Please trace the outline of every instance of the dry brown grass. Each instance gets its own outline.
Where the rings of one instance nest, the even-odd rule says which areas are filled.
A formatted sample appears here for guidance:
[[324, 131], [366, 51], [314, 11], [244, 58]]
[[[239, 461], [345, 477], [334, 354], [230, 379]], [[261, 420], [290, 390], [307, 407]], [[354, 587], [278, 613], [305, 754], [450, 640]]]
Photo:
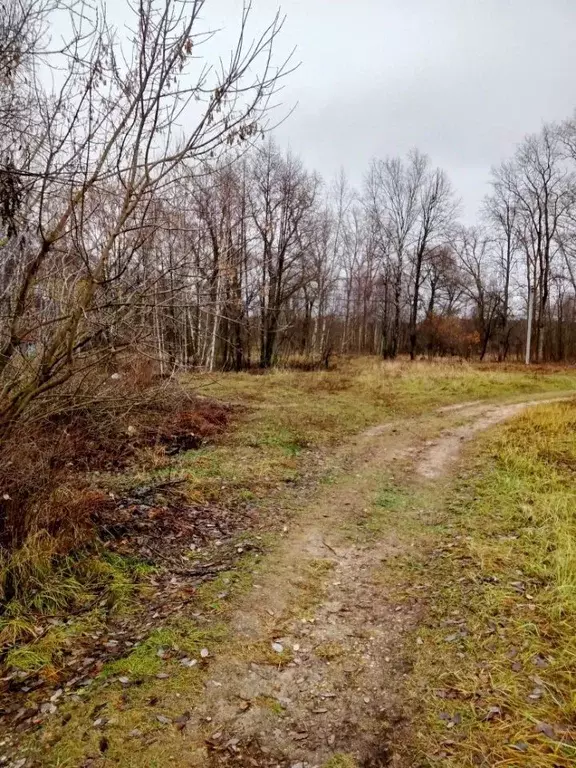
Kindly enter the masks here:
[[175, 381], [155, 383], [144, 389], [141, 382], [134, 385], [121, 379], [117, 387], [115, 381], [100, 390], [97, 397], [78, 397], [78, 403], [23, 425], [0, 445], [0, 540], [5, 548], [20, 545], [28, 535], [41, 530], [70, 542], [70, 547], [77, 545], [81, 532], [88, 534], [90, 518], [106, 503], [105, 495], [86, 484], [86, 474], [96, 470], [119, 471], [138, 461], [142, 463], [155, 452], [164, 457], [184, 450], [200, 448], [205, 441], [223, 433], [229, 421], [231, 411], [225, 405], [196, 397]]

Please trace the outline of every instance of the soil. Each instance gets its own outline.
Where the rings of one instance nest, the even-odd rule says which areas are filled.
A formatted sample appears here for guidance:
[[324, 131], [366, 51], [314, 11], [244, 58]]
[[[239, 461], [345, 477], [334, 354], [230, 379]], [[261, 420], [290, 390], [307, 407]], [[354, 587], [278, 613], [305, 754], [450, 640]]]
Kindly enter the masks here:
[[[425, 606], [414, 598], [400, 602], [390, 599], [377, 575], [383, 563], [402, 556], [409, 544], [391, 532], [380, 538], [354, 541], [345, 531], [345, 522], [357, 520], [382, 485], [386, 472], [395, 467], [394, 474], [412, 477], [415, 488], [447, 481], [455, 469], [462, 446], [480, 432], [533, 405], [532, 401], [507, 405], [466, 404], [453, 412], [459, 423], [441, 431], [432, 441], [421, 438], [435, 427], [429, 419], [371, 429], [355, 441], [347, 479], [326, 491], [308, 507], [293, 530], [288, 533], [273, 563], [232, 618], [237, 645], [212, 665], [204, 699], [197, 706], [184, 736], [190, 748], [185, 761], [176, 764], [190, 766], [259, 766], [273, 768], [319, 768], [337, 753], [351, 755], [361, 768], [410, 765], [397, 738], [406, 721], [401, 691], [410, 665], [406, 639], [414, 631]], [[321, 587], [310, 574], [310, 565], [325, 562], [330, 570]], [[264, 647], [271, 650], [265, 663], [238, 649]], [[301, 609], [314, 585], [322, 592], [312, 611]]]

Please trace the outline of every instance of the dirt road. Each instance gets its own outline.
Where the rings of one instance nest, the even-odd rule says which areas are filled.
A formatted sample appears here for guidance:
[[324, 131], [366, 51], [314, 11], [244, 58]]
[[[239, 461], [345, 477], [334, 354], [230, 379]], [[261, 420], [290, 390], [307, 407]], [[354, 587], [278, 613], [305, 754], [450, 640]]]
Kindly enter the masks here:
[[197, 704], [184, 736], [186, 750], [172, 757], [175, 764], [195, 766], [278, 766], [294, 768], [408, 766], [402, 740], [405, 717], [402, 690], [417, 636], [415, 631], [424, 606], [416, 598], [399, 602], [380, 577], [384, 565], [405, 554], [411, 543], [409, 537], [397, 536], [392, 525], [378, 535], [370, 535], [372, 504], [395, 478], [411, 489], [404, 503], [421, 504], [427, 493], [436, 493], [455, 470], [462, 447], [477, 434], [542, 400], [502, 405], [474, 403], [442, 411], [428, 418], [372, 429], [360, 436], [342, 457], [348, 472], [332, 486], [326, 487], [302, 509], [273, 556], [262, 565], [254, 586], [233, 616], [233, 643], [211, 666], [204, 697]]
[[[203, 638], [182, 671], [167, 663], [160, 674], [136, 668], [129, 677], [108, 677], [83, 698], [76, 693], [66, 714], [55, 713], [8, 765], [144, 768], [222, 768], [226, 766], [270, 768], [414, 768], [421, 765], [411, 730], [418, 704], [410, 690], [412, 664], [423, 658], [425, 629], [440, 584], [429, 574], [438, 542], [452, 525], [447, 505], [462, 464], [461, 455], [476, 435], [534, 405], [553, 401], [542, 396], [521, 402], [468, 403], [369, 429], [325, 458], [332, 469], [321, 483], [303, 483], [278, 496], [280, 508], [266, 512], [278, 516], [280, 531], [262, 557], [260, 544], [236, 571], [208, 586], [222, 588], [222, 609], [211, 601], [192, 603], [189, 614], [181, 616], [186, 632], [199, 632]], [[231, 583], [238, 577], [243, 585], [239, 592]], [[260, 536], [248, 533], [245, 546]], [[165, 652], [153, 646], [153, 659]], [[180, 650], [169, 637], [172, 651]], [[571, 397], [559, 394], [554, 401]]]

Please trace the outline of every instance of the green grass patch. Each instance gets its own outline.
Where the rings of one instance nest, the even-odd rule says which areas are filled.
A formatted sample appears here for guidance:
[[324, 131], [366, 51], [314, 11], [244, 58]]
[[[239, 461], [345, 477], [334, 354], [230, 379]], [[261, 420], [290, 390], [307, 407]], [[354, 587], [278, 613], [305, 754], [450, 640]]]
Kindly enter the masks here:
[[406, 513], [409, 507], [414, 505], [414, 496], [409, 490], [387, 480], [370, 505], [359, 512], [355, 519], [345, 524], [344, 529], [345, 534], [353, 540], [373, 540], [381, 537], [385, 531], [389, 531], [392, 527], [396, 530], [400, 527], [405, 526], [409, 519]]
[[285, 715], [286, 711], [285, 707], [276, 699], [272, 697], [268, 696], [258, 696], [255, 701], [256, 705], [267, 710], [271, 712], [276, 716], [281, 717]]
[[[228, 629], [219, 622], [200, 627], [194, 620], [178, 617], [164, 627], [154, 630], [126, 657], [107, 664], [82, 697], [84, 701], [67, 703], [60, 708], [60, 716], [51, 723], [41, 742], [37, 739], [28, 742], [31, 756], [38, 757], [42, 765], [58, 767], [81, 765], [89, 754], [99, 754], [102, 730], [94, 726], [95, 719], [102, 718], [108, 745], [106, 759], [118, 765], [165, 765], [166, 750], [183, 758], [182, 734], [169, 722], [165, 724], [159, 721], [158, 714], [172, 721], [193, 708], [202, 693], [212, 661], [229, 640]], [[179, 663], [182, 656], [197, 660], [196, 666], [190, 668]], [[205, 647], [209, 653], [205, 659], [200, 653]], [[51, 745], [50, 754], [46, 754], [46, 743]], [[121, 684], [118, 677], [127, 678]], [[132, 735], [135, 729], [140, 735]]]
[[352, 756], [345, 754], [341, 753], [337, 753], [330, 758], [324, 763], [322, 768], [358, 768], [358, 763]]
[[253, 583], [254, 571], [259, 562], [259, 555], [249, 554], [244, 556], [237, 561], [233, 570], [223, 572], [212, 580], [204, 583], [196, 590], [196, 597], [198, 605], [217, 614], [221, 614], [229, 608], [231, 603], [241, 595], [249, 591]]
[[[50, 628], [45, 633], [29, 642], [17, 643], [7, 652], [4, 664], [9, 669], [29, 673], [40, 672], [48, 678], [57, 676], [67, 653], [82, 636], [102, 629], [106, 617], [101, 610], [95, 609], [76, 619], [72, 619]], [[5, 624], [2, 631], [4, 633], [9, 625]]]
[[200, 653], [203, 648], [214, 650], [225, 638], [227, 633], [224, 627], [220, 625], [215, 625], [208, 628], [200, 628], [193, 622], [181, 617], [174, 620], [169, 626], [156, 629], [127, 656], [106, 664], [102, 671], [101, 676], [107, 678], [118, 675], [138, 678], [154, 676], [166, 667], [166, 661], [183, 656], [201, 661]]
[[576, 390], [576, 371], [548, 372], [544, 369], [531, 372], [520, 366], [496, 369], [467, 363], [386, 361], [376, 358], [338, 359], [337, 370], [304, 372], [291, 370], [274, 370], [258, 376], [248, 373], [234, 373], [186, 376], [183, 381], [193, 390], [242, 407], [234, 428], [214, 446], [182, 455], [159, 471], [161, 477], [171, 473], [187, 478], [190, 497], [200, 502], [226, 501], [231, 504], [247, 501], [263, 502], [283, 484], [297, 481], [303, 469], [310, 469], [311, 452], [339, 443], [345, 438], [375, 424], [409, 415], [417, 415], [434, 408], [469, 400], [522, 396], [526, 394]]
[[[13, 561], [5, 567], [15, 569], [18, 575], [18, 588], [14, 597], [7, 602], [0, 620], [0, 646], [4, 653], [4, 665], [9, 669], [28, 673], [39, 672], [48, 677], [57, 676], [67, 652], [82, 636], [102, 629], [109, 614], [132, 611], [145, 586], [142, 581], [153, 569], [140, 561], [104, 552], [81, 553], [76, 557], [54, 557], [52, 542], [42, 539], [28, 545], [16, 554], [17, 571]], [[53, 620], [42, 628], [48, 614]]]

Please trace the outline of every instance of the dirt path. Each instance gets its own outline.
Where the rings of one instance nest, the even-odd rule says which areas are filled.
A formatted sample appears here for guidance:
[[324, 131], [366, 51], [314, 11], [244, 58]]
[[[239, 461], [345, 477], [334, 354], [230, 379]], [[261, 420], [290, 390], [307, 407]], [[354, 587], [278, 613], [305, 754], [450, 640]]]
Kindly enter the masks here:
[[[464, 444], [480, 432], [543, 400], [504, 405], [472, 404], [401, 425], [389, 425], [369, 431], [355, 440], [346, 477], [323, 491], [309, 504], [270, 561], [264, 564], [253, 588], [233, 617], [234, 644], [211, 665], [205, 693], [183, 735], [186, 749], [172, 763], [193, 766], [278, 766], [283, 768], [408, 766], [391, 736], [404, 720], [402, 688], [408, 670], [406, 648], [408, 634], [417, 627], [423, 607], [416, 598], [399, 602], [390, 598], [378, 575], [384, 563], [402, 555], [411, 543], [389, 531], [382, 537], [361, 535], [363, 521], [370, 520], [370, 507], [391, 477], [409, 479], [415, 494], [448, 480]], [[350, 755], [356, 762], [345, 762]]]
[[[369, 429], [327, 457], [326, 469], [333, 468], [330, 481], [293, 487], [278, 509], [278, 527], [285, 530], [267, 555], [249, 554], [247, 565], [212, 585], [223, 589], [219, 608], [209, 599], [182, 617], [185, 633], [200, 632], [200, 646], [189, 652], [193, 668], [176, 671], [168, 662], [159, 674], [137, 668], [129, 676], [108, 678], [84, 698], [75, 692], [69, 710], [61, 710], [23, 745], [13, 762], [0, 753], [0, 764], [135, 768], [222, 768], [226, 766], [270, 768], [415, 768], [410, 727], [413, 704], [406, 698], [407, 680], [418, 651], [418, 628], [425, 624], [432, 585], [426, 581], [429, 550], [427, 538], [451, 486], [463, 447], [483, 430], [509, 418], [533, 404], [552, 402], [543, 396], [516, 403], [469, 403]], [[245, 591], [242, 597], [234, 586], [237, 576]], [[166, 644], [179, 653], [176, 641], [167, 638]], [[403, 565], [415, 562], [413, 571]], [[559, 394], [554, 401], [571, 397]]]
[[432, 480], [441, 477], [450, 467], [451, 463], [457, 460], [463, 444], [473, 439], [475, 435], [513, 417], [532, 405], [540, 405], [564, 399], [554, 398], [491, 406], [474, 403], [442, 410], [443, 413], [457, 413], [467, 419], [466, 423], [454, 429], [445, 430], [437, 440], [431, 442], [415, 467], [415, 471], [423, 477]]

